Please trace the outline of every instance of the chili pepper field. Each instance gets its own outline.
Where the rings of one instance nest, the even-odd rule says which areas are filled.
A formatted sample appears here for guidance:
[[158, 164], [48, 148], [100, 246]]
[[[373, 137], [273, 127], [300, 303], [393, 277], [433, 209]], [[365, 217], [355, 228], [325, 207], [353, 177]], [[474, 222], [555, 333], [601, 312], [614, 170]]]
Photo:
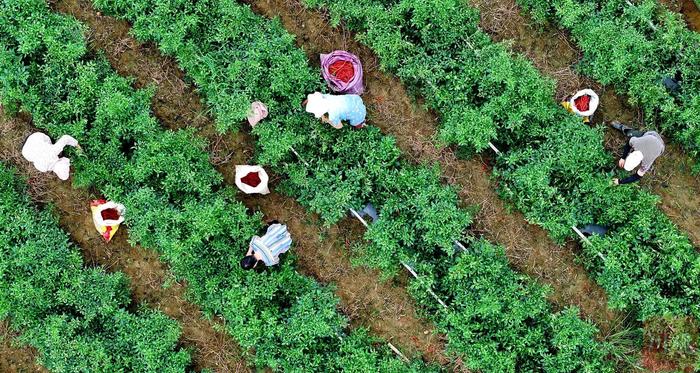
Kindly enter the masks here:
[[[434, 0], [3, 0], [0, 13], [0, 372], [101, 372], [691, 372], [700, 369], [700, 166], [700, 14], [692, 0]], [[319, 55], [342, 49], [357, 54], [363, 65], [367, 127], [336, 129], [317, 120], [300, 106], [308, 93], [328, 90], [321, 76]], [[607, 125], [614, 120], [663, 134], [667, 150], [640, 184], [615, 186], [611, 179], [627, 175], [615, 166], [625, 139]], [[63, 182], [50, 173], [39, 173], [20, 155], [23, 141], [38, 130], [55, 139], [68, 133], [82, 145], [63, 152], [71, 161], [71, 179]], [[294, 244], [278, 266], [247, 272], [239, 265], [251, 239], [272, 219], [287, 225]], [[102, 197], [125, 205], [125, 221], [110, 243], [103, 242], [90, 217], [90, 201]], [[261, 164], [270, 176], [270, 195], [247, 195], [235, 189], [235, 167]], [[597, 91], [601, 105], [589, 124], [564, 109], [559, 103], [583, 87]], [[252, 101], [266, 103], [270, 115], [252, 129], [246, 119]], [[609, 228], [604, 236], [583, 237], [579, 229], [592, 222]], [[681, 83], [680, 94], [669, 95], [660, 81], [669, 75]], [[380, 213], [375, 222], [357, 214], [369, 201]], [[333, 65], [348, 81], [353, 67]]]

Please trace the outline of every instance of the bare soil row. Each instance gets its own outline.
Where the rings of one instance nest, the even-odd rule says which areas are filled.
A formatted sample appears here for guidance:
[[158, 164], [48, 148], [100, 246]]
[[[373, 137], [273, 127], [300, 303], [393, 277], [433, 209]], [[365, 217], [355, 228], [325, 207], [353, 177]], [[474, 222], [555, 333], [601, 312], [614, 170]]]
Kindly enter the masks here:
[[473, 233], [505, 246], [508, 258], [516, 269], [553, 288], [550, 298], [559, 308], [574, 305], [579, 307], [583, 316], [597, 323], [604, 334], [618, 325], [621, 316], [608, 309], [605, 293], [587, 274], [585, 269], [575, 262], [576, 243], [571, 242], [563, 246], [556, 245], [540, 227], [526, 223], [521, 213], [509, 211], [504, 202], [497, 196], [495, 182], [491, 180], [488, 160], [479, 157], [468, 160], [459, 159], [451, 149], [438, 149], [434, 136], [438, 128], [437, 115], [423, 109], [419, 102], [414, 101], [398, 79], [379, 70], [379, 61], [373, 52], [356, 41], [352, 33], [343, 28], [332, 28], [323, 14], [305, 9], [297, 0], [249, 0], [253, 10], [269, 18], [278, 17], [289, 32], [297, 36], [296, 42], [305, 51], [312, 62], [319, 65], [319, 54], [338, 49], [348, 50], [359, 56], [363, 64], [366, 90], [363, 96], [369, 112], [369, 123], [380, 127], [384, 133], [394, 136], [405, 156], [417, 163], [440, 164], [444, 181], [458, 188], [462, 201], [467, 205], [479, 205], [480, 211], [474, 220]]
[[[250, 210], [262, 212], [266, 221], [277, 220], [287, 224], [295, 242], [293, 249], [298, 257], [297, 268], [299, 272], [313, 277], [324, 283], [333, 285], [340, 300], [341, 311], [350, 318], [351, 326], [362, 326], [395, 345], [406, 355], [413, 358], [423, 355], [427, 361], [445, 363], [442, 337], [434, 332], [434, 326], [418, 317], [411, 298], [407, 293], [402, 279], [395, 283], [382, 281], [377, 271], [350, 265], [350, 244], [361, 239], [362, 228], [350, 219], [337, 226], [325, 228], [318, 217], [309, 213], [293, 199], [274, 192], [265, 196], [247, 196], [240, 193], [239, 198]], [[254, 139], [247, 133], [217, 135], [213, 123], [194, 88], [187, 80], [173, 59], [163, 56], [154, 45], [140, 44], [128, 34], [130, 27], [127, 23], [104, 16], [94, 10], [88, 0], [60, 0], [53, 5], [57, 11], [72, 15], [89, 26], [89, 41], [92, 48], [104, 52], [113, 67], [120, 75], [133, 77], [137, 88], [152, 86], [156, 89], [152, 104], [155, 115], [165, 127], [172, 129], [195, 128], [198, 134], [208, 139], [213, 163], [224, 176], [226, 184], [234, 185], [236, 164], [248, 164], [254, 153]], [[275, 187], [278, 177], [271, 175], [271, 190]]]
[[[180, 323], [183, 331], [180, 344], [193, 350], [194, 369], [212, 368], [218, 372], [248, 372], [239, 347], [226, 334], [217, 331], [218, 321], [207, 321], [198, 307], [188, 302], [185, 295], [186, 286], [176, 281], [154, 252], [137, 246], [133, 247], [127, 242], [128, 232], [123, 226], [108, 244], [103, 241], [94, 227], [89, 206], [90, 200], [100, 196], [85, 190], [72, 188], [69, 182], [62, 182], [54, 175], [37, 172], [21, 155], [21, 147], [25, 139], [35, 130], [27, 117], [9, 118], [0, 111], [0, 160], [15, 166], [28, 181], [30, 197], [36, 202], [53, 206], [60, 219], [60, 226], [80, 248], [87, 266], [100, 266], [110, 272], [121, 271], [129, 277], [134, 304], [143, 304], [163, 312]], [[23, 349], [26, 357], [13, 363], [17, 352], [0, 356], [0, 368], [7, 364], [14, 364], [19, 371], [27, 371], [34, 362], [35, 350]]]

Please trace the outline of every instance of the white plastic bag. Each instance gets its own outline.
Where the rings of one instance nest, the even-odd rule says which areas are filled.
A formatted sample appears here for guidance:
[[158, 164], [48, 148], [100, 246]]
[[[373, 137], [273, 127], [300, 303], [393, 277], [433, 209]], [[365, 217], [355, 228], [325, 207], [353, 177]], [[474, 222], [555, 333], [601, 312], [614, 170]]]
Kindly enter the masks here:
[[124, 220], [125, 207], [121, 204], [116, 203], [102, 199], [98, 200], [93, 200], [91, 203], [92, 216], [95, 227], [106, 242], [110, 241], [116, 233], [120, 225]]
[[[599, 98], [597, 94], [593, 90], [589, 89], [584, 89], [579, 91], [570, 99], [569, 104], [572, 111], [576, 114], [583, 117], [589, 117], [593, 115], [597, 109], [599, 102]], [[575, 104], [575, 100], [584, 95], [590, 96], [589, 110], [583, 111], [579, 110]]]
[[268, 184], [269, 178], [266, 172], [261, 166], [237, 165], [235, 173], [235, 182], [237, 187], [246, 194], [269, 194]]

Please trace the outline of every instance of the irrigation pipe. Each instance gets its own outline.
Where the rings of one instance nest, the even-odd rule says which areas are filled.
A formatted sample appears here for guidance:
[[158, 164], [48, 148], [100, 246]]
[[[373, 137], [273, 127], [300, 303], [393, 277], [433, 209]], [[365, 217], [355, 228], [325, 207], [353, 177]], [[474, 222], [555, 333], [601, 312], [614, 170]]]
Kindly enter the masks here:
[[461, 250], [466, 252], [467, 250], [465, 246], [460, 242], [456, 240], [455, 239], [454, 243], [457, 247], [458, 246]]
[[308, 167], [310, 167], [309, 163], [305, 161], [295, 149], [291, 146], [290, 147], [291, 151]]
[[[651, 20], [647, 19], [647, 22], [651, 28], [655, 31], [657, 31], [657, 27], [655, 26]], [[629, 6], [636, 7], [630, 0], [626, 0], [626, 2]]]
[[[428, 291], [431, 296], [441, 305], [447, 310], [448, 307], [434, 292], [429, 286]], [[354, 209], [350, 208], [350, 212], [366, 227], [368, 227], [368, 224]], [[418, 275], [409, 265], [402, 261], [401, 263], [411, 274], [414, 278], [419, 279]]]
[[[429, 287], [428, 286], [428, 291], [431, 296], [441, 305], [446, 309], [449, 307], [434, 293], [434, 291]], [[419, 276], [418, 275], [409, 265], [402, 261], [401, 260], [401, 264], [418, 280], [419, 280]]]
[[[595, 247], [592, 243], [576, 226], [572, 226], [572, 228], [576, 233], [583, 241], [585, 243], [589, 245], [595, 249]], [[606, 261], [606, 259], [602, 253], [596, 250], [598, 256], [604, 261]]]
[[368, 224], [354, 209], [350, 208], [350, 212], [367, 228], [368, 228]]
[[402, 359], [407, 363], [411, 362], [410, 361], [407, 357], [400, 352], [392, 343], [389, 342], [387, 343], [391, 350], [395, 353]]

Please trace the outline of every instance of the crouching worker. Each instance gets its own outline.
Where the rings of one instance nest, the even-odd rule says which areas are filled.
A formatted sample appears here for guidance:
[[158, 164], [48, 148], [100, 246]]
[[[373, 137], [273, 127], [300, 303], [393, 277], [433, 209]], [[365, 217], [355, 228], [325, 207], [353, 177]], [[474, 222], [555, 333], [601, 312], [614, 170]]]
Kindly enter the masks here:
[[279, 255], [288, 251], [292, 243], [291, 235], [289, 233], [286, 226], [273, 221], [268, 227], [266, 233], [262, 237], [254, 236], [251, 240], [248, 251], [245, 257], [241, 260], [240, 264], [243, 269], [248, 270], [255, 268], [261, 261], [268, 267], [275, 265], [279, 263]]
[[653, 163], [665, 150], [665, 145], [663, 140], [659, 134], [653, 131], [643, 132], [630, 128], [616, 121], [612, 123], [612, 127], [620, 131], [630, 139], [623, 149], [622, 157], [618, 162], [618, 166], [628, 171], [632, 171], [639, 166], [639, 168], [635, 174], [621, 180], [615, 178], [613, 181], [615, 185], [631, 183], [639, 181], [651, 168]]
[[352, 94], [344, 95], [333, 95], [316, 92], [308, 95], [306, 99], [302, 104], [307, 112], [314, 114], [315, 117], [321, 119], [322, 122], [328, 123], [335, 128], [338, 129], [343, 128], [342, 121], [346, 121], [354, 128], [361, 128], [365, 126], [366, 114], [366, 108], [360, 96]]
[[65, 181], [69, 178], [70, 170], [70, 159], [65, 157], [59, 157], [66, 146], [79, 147], [77, 140], [69, 135], [63, 135], [54, 145], [48, 136], [37, 131], [28, 137], [22, 149], [21, 153], [26, 160], [33, 163], [34, 167], [41, 172], [54, 172], [60, 179]]

